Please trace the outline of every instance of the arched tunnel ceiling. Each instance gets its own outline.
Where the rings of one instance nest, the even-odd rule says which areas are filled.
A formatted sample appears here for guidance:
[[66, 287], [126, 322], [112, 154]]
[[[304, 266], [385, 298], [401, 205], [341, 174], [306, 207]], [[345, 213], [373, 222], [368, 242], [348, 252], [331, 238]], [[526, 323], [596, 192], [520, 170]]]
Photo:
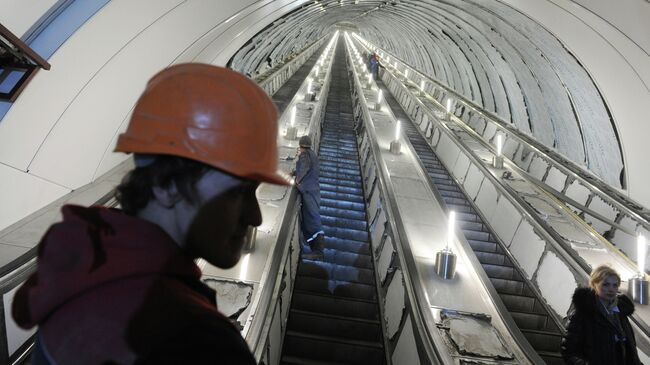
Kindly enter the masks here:
[[626, 188], [622, 180], [624, 163], [617, 134], [606, 105], [589, 74], [556, 37], [522, 13], [496, 0], [449, 0], [353, 1], [328, 0], [311, 2], [278, 20], [257, 35], [231, 59], [230, 67], [255, 77], [289, 58], [331, 31], [333, 26], [343, 23], [356, 25], [360, 36], [392, 53], [421, 72], [447, 85], [473, 102], [498, 115], [535, 139], [589, 170], [612, 186]]

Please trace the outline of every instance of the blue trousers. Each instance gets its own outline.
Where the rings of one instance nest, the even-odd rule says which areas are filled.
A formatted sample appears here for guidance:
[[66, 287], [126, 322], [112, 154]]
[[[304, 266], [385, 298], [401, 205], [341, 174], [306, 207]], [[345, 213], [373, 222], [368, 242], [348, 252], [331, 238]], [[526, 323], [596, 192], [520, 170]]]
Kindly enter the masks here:
[[306, 242], [311, 242], [319, 234], [324, 234], [323, 228], [321, 223], [320, 210], [320, 191], [300, 191], [301, 197], [301, 230]]

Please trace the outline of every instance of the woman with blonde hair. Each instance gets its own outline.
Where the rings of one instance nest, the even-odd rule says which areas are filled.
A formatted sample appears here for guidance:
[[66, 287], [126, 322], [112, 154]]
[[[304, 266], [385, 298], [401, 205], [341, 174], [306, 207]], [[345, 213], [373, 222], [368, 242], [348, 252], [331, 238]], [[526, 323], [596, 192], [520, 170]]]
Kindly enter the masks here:
[[631, 300], [626, 296], [618, 293], [621, 280], [620, 275], [609, 266], [601, 265], [591, 272], [588, 288], [577, 288], [573, 294], [572, 305], [567, 318], [567, 335], [562, 339], [561, 352], [566, 364], [587, 365], [641, 365], [637, 352], [635, 337], [628, 318], [634, 311], [634, 306]]

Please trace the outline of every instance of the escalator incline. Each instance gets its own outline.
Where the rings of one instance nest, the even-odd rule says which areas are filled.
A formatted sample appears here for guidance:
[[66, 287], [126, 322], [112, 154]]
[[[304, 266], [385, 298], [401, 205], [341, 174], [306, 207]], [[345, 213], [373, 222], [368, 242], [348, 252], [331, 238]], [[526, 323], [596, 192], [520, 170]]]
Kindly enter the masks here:
[[[412, 123], [405, 123], [404, 131], [426, 171], [431, 181], [442, 197], [448, 209], [456, 212], [459, 227], [467, 240], [505, 306], [522, 333], [543, 360], [550, 364], [564, 364], [559, 352], [561, 339], [561, 333], [551, 316], [533, 291], [516, 266], [509, 258], [502, 246], [477, 212], [428, 144]], [[379, 79], [378, 83], [383, 90], [386, 100], [398, 119], [411, 120]]]
[[370, 250], [362, 181], [359, 166], [355, 132], [353, 128], [352, 105], [346, 67], [344, 41], [338, 44], [332, 68], [332, 77], [319, 149], [321, 202], [320, 211], [326, 237], [324, 261], [301, 260], [296, 277], [283, 348], [281, 364], [384, 364], [385, 360], [373, 261]]

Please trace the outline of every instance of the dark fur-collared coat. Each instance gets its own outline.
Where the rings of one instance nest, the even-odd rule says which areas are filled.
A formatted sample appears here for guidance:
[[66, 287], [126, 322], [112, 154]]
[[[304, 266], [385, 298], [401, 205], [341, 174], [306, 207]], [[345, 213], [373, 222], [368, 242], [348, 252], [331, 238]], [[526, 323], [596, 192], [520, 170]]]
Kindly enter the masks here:
[[[617, 350], [616, 346], [620, 346], [615, 339], [617, 335], [621, 335], [614, 324], [609, 321], [600, 307], [602, 306], [594, 291], [588, 288], [577, 288], [574, 293], [571, 307], [567, 320], [567, 335], [563, 338], [561, 348], [562, 355], [567, 364], [586, 365], [618, 365], [616, 357]], [[618, 295], [618, 301], [619, 317], [622, 331], [627, 340], [623, 342], [626, 355], [625, 365], [641, 365], [637, 352], [634, 334], [628, 318], [634, 311], [634, 306], [631, 300], [625, 295]]]

